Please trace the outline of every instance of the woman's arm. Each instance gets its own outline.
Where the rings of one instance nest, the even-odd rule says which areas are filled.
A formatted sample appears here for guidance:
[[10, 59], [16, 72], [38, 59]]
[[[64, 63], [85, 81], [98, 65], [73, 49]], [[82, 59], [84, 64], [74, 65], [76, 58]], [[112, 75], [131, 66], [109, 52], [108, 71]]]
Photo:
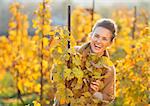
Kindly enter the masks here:
[[103, 99], [110, 102], [112, 102], [115, 98], [115, 94], [116, 96], [115, 91], [116, 85], [115, 87], [116, 83], [115, 84], [116, 77], [115, 79], [116, 75], [116, 71], [114, 67], [111, 68], [113, 69], [108, 72], [107, 73], [108, 77], [105, 79], [104, 80], [104, 84], [105, 86], [103, 90], [102, 89]]
[[96, 92], [94, 93], [94, 97], [95, 97], [101, 100], [102, 101], [106, 102], [107, 104], [114, 101], [116, 94], [115, 95], [116, 89], [116, 71], [114, 67], [112, 67], [111, 70], [110, 70], [106, 73], [107, 77], [107, 78], [104, 79], [104, 87], [102, 91], [100, 92]]

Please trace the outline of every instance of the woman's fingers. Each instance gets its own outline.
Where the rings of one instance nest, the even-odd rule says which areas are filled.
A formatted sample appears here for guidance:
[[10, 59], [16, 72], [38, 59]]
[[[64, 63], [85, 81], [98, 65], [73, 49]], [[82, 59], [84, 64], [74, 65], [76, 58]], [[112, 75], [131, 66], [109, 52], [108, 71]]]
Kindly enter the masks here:
[[99, 88], [97, 85], [91, 84], [90, 83], [90, 87], [96, 92], [100, 89]]
[[96, 81], [100, 86], [101, 82], [100, 80], [96, 80]]
[[97, 89], [93, 86], [95, 85], [90, 84], [91, 89], [95, 91], [97, 91]]
[[99, 87], [101, 83], [99, 80], [94, 81], [96, 82], [91, 82], [90, 86], [93, 90], [97, 92], [98, 90], [99, 92]]
[[92, 84], [94, 84], [98, 86], [102, 83], [98, 80], [95, 81], [97, 82], [92, 82]]
[[98, 86], [99, 86], [99, 83], [97, 82], [92, 82], [90, 83]]

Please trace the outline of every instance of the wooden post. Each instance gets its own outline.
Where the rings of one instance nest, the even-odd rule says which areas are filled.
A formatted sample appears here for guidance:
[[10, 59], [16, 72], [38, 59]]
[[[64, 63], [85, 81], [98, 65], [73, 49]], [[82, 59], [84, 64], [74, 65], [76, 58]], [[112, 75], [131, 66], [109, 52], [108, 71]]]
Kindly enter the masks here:
[[95, 4], [95, 0], [93, 0], [92, 5], [92, 10], [91, 17], [92, 15], [91, 21], [92, 25], [91, 26], [91, 32], [92, 30], [93, 25], [94, 15]]
[[[40, 103], [42, 106], [43, 102], [42, 104], [43, 96], [43, 62], [42, 62], [44, 58], [43, 51], [42, 53], [43, 49], [43, 45], [44, 46], [43, 42], [44, 34], [42, 30], [42, 35], [41, 47], [40, 58], [41, 56], [41, 61], [40, 66], [41, 64], [40, 75], [41, 73], [40, 82], [40, 86], [41, 84], [40, 91]], [[42, 17], [42, 25], [44, 25], [44, 12], [46, 7], [45, 6], [45, 0], [43, 0], [43, 4]], [[45, 29], [41, 29], [43, 30]]]
[[[71, 34], [71, 7], [69, 3], [68, 8], [68, 25], [69, 37]], [[70, 48], [70, 40], [68, 40], [68, 48]]]
[[134, 8], [134, 18], [132, 31], [132, 36], [131, 34], [133, 40], [135, 37], [136, 24], [137, 19], [136, 21], [137, 15], [137, 9], [135, 5]]
[[[71, 34], [71, 5], [69, 3], [68, 8], [68, 25], [69, 37]], [[70, 57], [67, 63], [68, 68], [70, 68], [71, 58], [72, 57]], [[68, 50], [70, 47], [70, 38], [68, 41]], [[66, 97], [67, 97], [67, 89], [65, 88]], [[70, 106], [70, 103], [67, 105]], [[69, 53], [68, 53], [69, 55], [71, 54]], [[65, 83], [66, 83], [66, 82], [65, 81]], [[67, 99], [68, 98], [66, 98], [66, 99]]]

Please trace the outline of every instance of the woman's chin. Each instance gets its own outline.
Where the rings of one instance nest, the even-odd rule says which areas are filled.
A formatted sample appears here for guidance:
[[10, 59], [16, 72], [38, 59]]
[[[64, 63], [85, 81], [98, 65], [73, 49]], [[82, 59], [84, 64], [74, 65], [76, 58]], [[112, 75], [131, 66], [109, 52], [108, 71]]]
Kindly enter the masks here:
[[94, 49], [93, 52], [99, 54], [103, 53], [103, 50], [99, 49]]

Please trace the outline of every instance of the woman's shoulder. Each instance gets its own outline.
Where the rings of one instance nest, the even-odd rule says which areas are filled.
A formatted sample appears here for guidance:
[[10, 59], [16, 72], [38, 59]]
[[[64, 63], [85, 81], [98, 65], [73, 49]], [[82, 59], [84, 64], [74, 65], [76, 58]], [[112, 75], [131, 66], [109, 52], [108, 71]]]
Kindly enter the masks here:
[[90, 43], [88, 42], [80, 46], [75, 46], [74, 48], [77, 52], [82, 53], [89, 47]]
[[81, 46], [74, 46], [74, 49], [78, 52]]

